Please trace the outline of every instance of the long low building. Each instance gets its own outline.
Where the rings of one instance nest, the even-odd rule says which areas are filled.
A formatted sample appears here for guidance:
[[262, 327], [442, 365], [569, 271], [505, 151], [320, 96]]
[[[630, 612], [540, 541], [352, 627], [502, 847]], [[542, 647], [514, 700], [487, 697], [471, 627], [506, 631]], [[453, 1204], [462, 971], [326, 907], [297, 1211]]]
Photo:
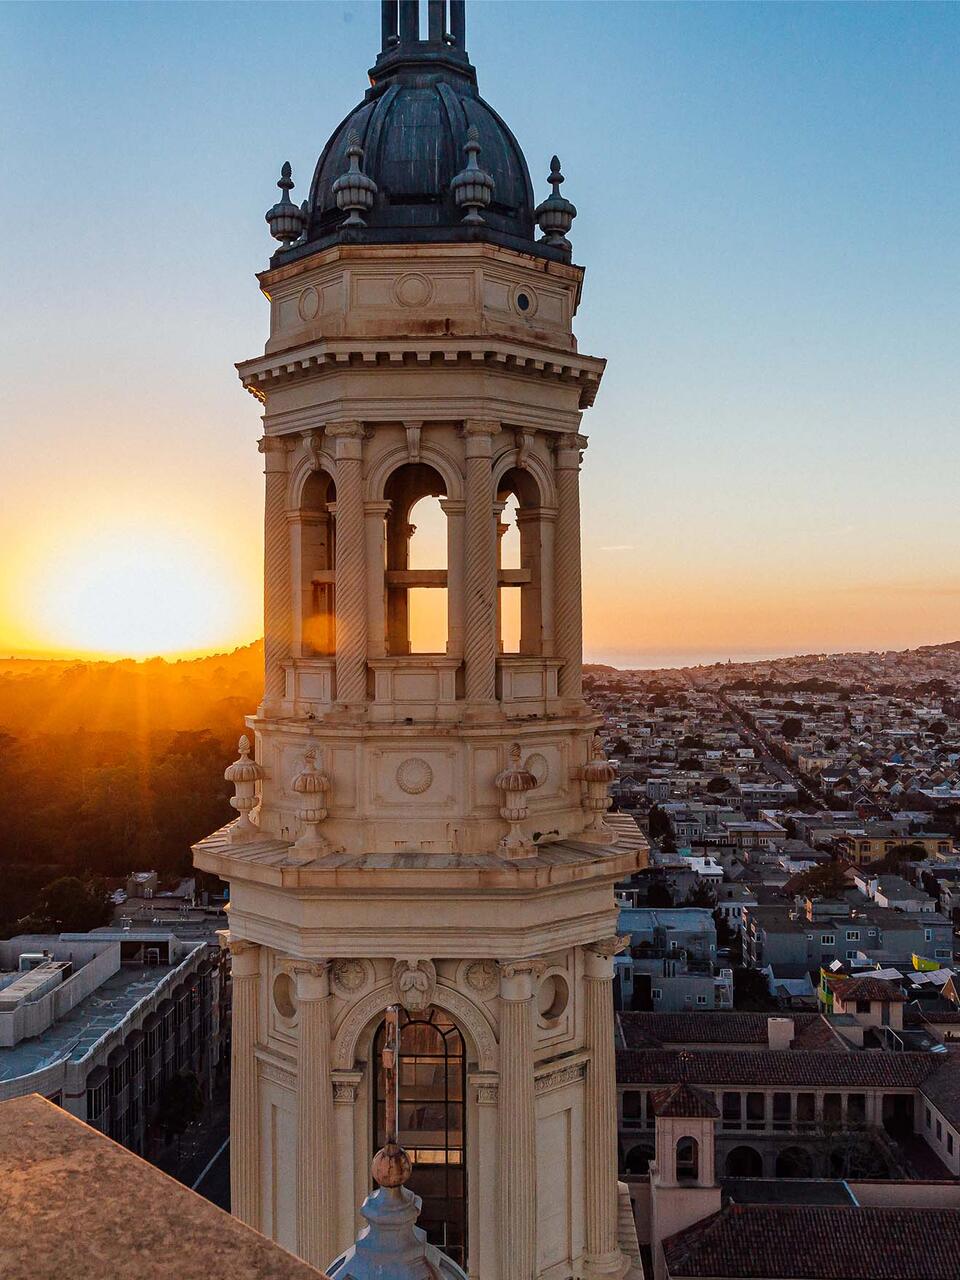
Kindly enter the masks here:
[[167, 931], [99, 930], [90, 934], [22, 935], [0, 943], [0, 1101], [37, 1092], [131, 1149], [143, 1152], [147, 1126], [158, 1105], [164, 1085], [178, 1072], [191, 1072], [208, 1091], [221, 1058], [227, 1025], [221, 953], [202, 943], [186, 942]]

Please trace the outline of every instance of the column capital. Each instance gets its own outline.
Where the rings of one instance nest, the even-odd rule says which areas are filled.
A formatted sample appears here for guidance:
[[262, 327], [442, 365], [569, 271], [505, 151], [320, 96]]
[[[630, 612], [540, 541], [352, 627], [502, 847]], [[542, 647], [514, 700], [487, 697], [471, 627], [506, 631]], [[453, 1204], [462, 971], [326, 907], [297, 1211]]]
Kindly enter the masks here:
[[295, 982], [297, 999], [300, 1003], [315, 1002], [326, 998], [330, 995], [329, 961], [314, 961], [299, 959], [286, 959], [282, 966], [291, 974]]
[[362, 445], [366, 434], [362, 422], [355, 420], [351, 420], [326, 424], [326, 434], [334, 440], [336, 461], [351, 460], [359, 461], [362, 457]]
[[500, 973], [500, 998], [509, 1002], [522, 1002], [530, 999], [534, 993], [536, 981], [545, 967], [544, 961], [538, 958], [510, 961], [501, 961], [499, 965]]
[[588, 446], [588, 437], [578, 434], [568, 436], [562, 436], [557, 439], [554, 448], [557, 469], [563, 469], [578, 470], [582, 462], [582, 453]]
[[466, 509], [466, 502], [462, 499], [452, 499], [446, 498], [440, 500], [440, 506], [442, 511], [447, 515], [462, 515]]
[[612, 979], [614, 966], [613, 961], [615, 956], [629, 947], [629, 936], [612, 936], [586, 945], [583, 949], [585, 961], [585, 976], [588, 980], [605, 981]]
[[490, 419], [467, 419], [462, 424], [461, 433], [465, 441], [465, 454], [467, 458], [484, 457], [488, 458], [492, 456], [492, 439], [501, 431], [501, 425], [499, 421]]
[[388, 515], [393, 505], [392, 501], [387, 500], [383, 501], [367, 501], [363, 503], [365, 515], [375, 515], [384, 516]]
[[261, 949], [259, 945], [245, 939], [229, 937], [227, 942], [231, 955], [231, 971], [234, 978], [251, 977], [259, 974]]
[[264, 473], [286, 472], [291, 441], [286, 437], [264, 435], [258, 442], [258, 450], [264, 457]]

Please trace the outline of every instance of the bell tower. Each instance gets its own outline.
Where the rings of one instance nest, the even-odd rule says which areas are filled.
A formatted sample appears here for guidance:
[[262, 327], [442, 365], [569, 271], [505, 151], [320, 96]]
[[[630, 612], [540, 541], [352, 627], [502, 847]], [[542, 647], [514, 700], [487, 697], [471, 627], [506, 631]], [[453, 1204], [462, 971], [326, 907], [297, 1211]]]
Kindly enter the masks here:
[[603, 360], [579, 354], [572, 328], [584, 278], [567, 238], [575, 216], [556, 156], [549, 167], [550, 194], [536, 206], [525, 159], [511, 131], [478, 94], [462, 0], [430, 0], [422, 39], [418, 0], [385, 0], [371, 88], [323, 147], [306, 201], [295, 204], [289, 164], [266, 222], [281, 245], [258, 280], [271, 309], [265, 354], [238, 366], [243, 384], [262, 404], [265, 483], [265, 693], [234, 766], [238, 820], [194, 846], [195, 865], [229, 881], [233, 977], [232, 1212], [322, 1268], [354, 1240], [373, 1153], [385, 1143], [381, 1053], [386, 1008], [402, 1006], [398, 1125], [428, 1238], [478, 1280], [619, 1276], [612, 966], [617, 946], [613, 883], [645, 864], [646, 847], [633, 821], [606, 813], [612, 775], [582, 696], [579, 471], [586, 442], [579, 428], [603, 375]]

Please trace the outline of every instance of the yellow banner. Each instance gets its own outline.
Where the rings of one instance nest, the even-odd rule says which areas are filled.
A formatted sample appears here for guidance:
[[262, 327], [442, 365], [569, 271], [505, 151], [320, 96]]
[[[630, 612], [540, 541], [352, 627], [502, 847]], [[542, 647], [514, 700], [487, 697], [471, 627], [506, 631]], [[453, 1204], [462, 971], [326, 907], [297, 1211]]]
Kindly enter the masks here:
[[914, 953], [912, 957], [913, 968], [917, 971], [936, 971], [941, 967], [937, 961], [928, 959], [920, 956]]

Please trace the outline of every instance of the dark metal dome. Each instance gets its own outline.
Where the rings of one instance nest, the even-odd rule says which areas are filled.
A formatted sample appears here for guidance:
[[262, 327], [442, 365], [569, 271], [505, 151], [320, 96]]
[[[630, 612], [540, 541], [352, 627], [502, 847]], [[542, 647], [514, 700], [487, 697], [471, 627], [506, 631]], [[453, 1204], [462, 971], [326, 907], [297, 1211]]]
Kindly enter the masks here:
[[[500, 116], [479, 96], [475, 71], [465, 51], [464, 0], [428, 0], [428, 38], [420, 39], [420, 0], [382, 0], [382, 49], [370, 74], [371, 86], [362, 102], [340, 123], [320, 155], [305, 207], [305, 236], [277, 255], [284, 262], [334, 243], [420, 243], [488, 241], [559, 260], [569, 260], [569, 251], [537, 239], [533, 193], [527, 164], [515, 137]], [[478, 166], [493, 179], [493, 189], [480, 217], [464, 222], [467, 210], [458, 204], [452, 180], [467, 166], [466, 145], [471, 139], [479, 143]], [[349, 226], [335, 185], [350, 169], [349, 147], [362, 147], [361, 172], [377, 186], [371, 202]]]

